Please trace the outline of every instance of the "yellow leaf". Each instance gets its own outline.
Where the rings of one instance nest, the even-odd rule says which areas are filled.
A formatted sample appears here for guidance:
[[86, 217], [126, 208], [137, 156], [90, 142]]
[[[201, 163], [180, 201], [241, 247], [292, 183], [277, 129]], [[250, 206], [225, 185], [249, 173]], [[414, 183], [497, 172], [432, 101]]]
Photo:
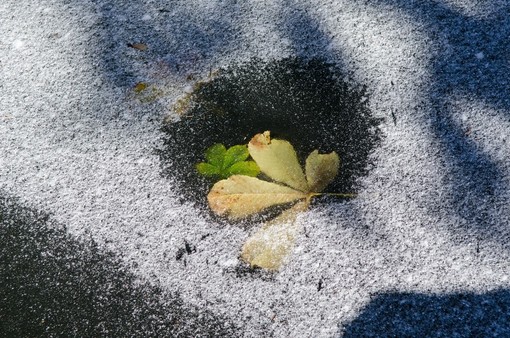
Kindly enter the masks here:
[[140, 82], [135, 85], [134, 90], [137, 93], [139, 93], [145, 90], [146, 88], [147, 90], [148, 84], [143, 82]]
[[305, 192], [310, 192], [304, 173], [299, 163], [295, 150], [292, 145], [287, 141], [275, 139], [271, 141], [269, 130], [261, 134], [255, 135], [248, 144], [249, 153], [258, 165], [263, 173], [267, 175], [274, 180], [285, 184], [295, 189]]
[[252, 215], [272, 206], [291, 202], [306, 198], [307, 194], [288, 187], [265, 181], [252, 177], [240, 175], [234, 175], [225, 180], [221, 180], [213, 186], [207, 197], [209, 205], [213, 212], [220, 216], [224, 215], [233, 220], [240, 219]]
[[291, 208], [285, 211], [279, 216], [266, 224], [246, 241], [242, 248], [241, 259], [252, 266], [270, 270], [278, 270], [292, 250], [294, 245], [296, 236], [301, 230], [301, 226], [295, 222], [298, 213], [305, 210], [308, 206], [308, 201], [303, 201], [296, 204]]
[[329, 154], [319, 154], [317, 150], [315, 150], [307, 157], [305, 168], [307, 181], [311, 192], [322, 192], [334, 179], [338, 173], [340, 161], [336, 152], [332, 152]]

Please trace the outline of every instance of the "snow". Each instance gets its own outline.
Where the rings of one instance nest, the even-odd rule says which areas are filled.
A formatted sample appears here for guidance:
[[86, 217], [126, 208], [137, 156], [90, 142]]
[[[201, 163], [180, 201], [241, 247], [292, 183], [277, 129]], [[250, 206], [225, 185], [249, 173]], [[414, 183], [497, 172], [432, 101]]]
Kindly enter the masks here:
[[[510, 284], [510, 148], [509, 144], [510, 116], [506, 53], [496, 44], [510, 32], [510, 19], [497, 16], [509, 9], [505, 1], [499, 11], [481, 8], [478, 2], [464, 0], [446, 1], [447, 16], [439, 2], [297, 0], [293, 1], [133, 1], [129, 2], [44, 0], [35, 3], [4, 0], [0, 6], [0, 30], [4, 32], [0, 47], [0, 102], [0, 195], [17, 197], [22, 204], [50, 214], [53, 221], [65, 225], [69, 234], [81, 241], [90, 236], [100, 247], [115, 253], [138, 278], [180, 295], [184, 302], [225, 316], [243, 329], [246, 336], [300, 337], [341, 335], [344, 327], [359, 317], [377, 294], [386, 292], [426, 294], [432, 297], [468, 293], [482, 296], [494, 290], [504, 290], [508, 307]], [[161, 162], [154, 150], [162, 147], [162, 119], [173, 112], [168, 108], [175, 99], [193, 88], [187, 76], [206, 77], [210, 70], [253, 58], [278, 59], [294, 55], [305, 57], [323, 57], [340, 65], [356, 82], [367, 86], [369, 105], [374, 115], [384, 119], [380, 126], [385, 138], [372, 156], [376, 165], [366, 177], [361, 178], [359, 196], [351, 201], [317, 206], [297, 218], [304, 229], [287, 264], [275, 275], [235, 273], [240, 250], [251, 230], [210, 220], [191, 203], [181, 203], [173, 181], [161, 175]], [[165, 95], [150, 103], [142, 103], [131, 95], [137, 81], [157, 85]], [[186, 264], [174, 256], [186, 241], [196, 246], [196, 252], [185, 256]], [[448, 32], [459, 21], [476, 35]], [[142, 40], [150, 49], [145, 53], [125, 46]], [[491, 17], [499, 24], [494, 36], [483, 36], [487, 29], [490, 33]], [[509, 324], [500, 328], [502, 335], [510, 333]]]

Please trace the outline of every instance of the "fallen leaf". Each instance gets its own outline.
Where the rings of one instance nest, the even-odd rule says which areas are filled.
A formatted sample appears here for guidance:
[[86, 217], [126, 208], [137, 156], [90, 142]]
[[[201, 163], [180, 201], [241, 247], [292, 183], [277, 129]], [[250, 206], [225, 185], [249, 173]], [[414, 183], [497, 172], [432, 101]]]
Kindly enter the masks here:
[[[242, 248], [241, 259], [252, 266], [270, 270], [278, 270], [292, 250], [297, 234], [301, 231], [301, 227], [296, 221], [297, 214], [307, 209], [313, 196], [319, 195], [334, 179], [338, 173], [340, 162], [338, 153], [321, 154], [315, 149], [306, 160], [305, 167], [306, 177], [299, 163], [294, 147], [287, 141], [270, 138], [270, 131], [253, 136], [247, 147], [237, 146], [226, 149], [220, 145], [212, 146], [206, 155], [210, 164], [201, 163], [196, 167], [201, 173], [215, 174], [219, 171], [223, 175], [227, 166], [230, 174], [249, 169], [252, 165], [275, 181], [275, 183], [261, 180], [257, 178], [240, 175], [234, 175], [215, 184], [207, 196], [210, 207], [215, 214], [237, 220], [260, 212], [272, 206], [295, 202], [294, 206], [281, 213], [278, 217], [266, 223], [246, 241]], [[329, 194], [346, 197], [351, 194]], [[254, 161], [245, 161], [250, 155]], [[216, 155], [222, 158], [216, 161]]]
[[242, 249], [241, 255], [241, 259], [247, 263], [252, 267], [257, 267], [269, 270], [279, 270], [281, 266], [293, 248], [297, 234], [302, 230], [302, 225], [295, 223], [298, 213], [307, 209], [308, 205], [308, 201], [302, 201], [297, 203], [291, 208], [285, 211], [279, 216], [267, 223], [260, 229], [247, 239]]
[[259, 166], [262, 172], [277, 182], [283, 183], [295, 189], [305, 192], [310, 191], [304, 174], [298, 160], [297, 155], [292, 145], [287, 141], [275, 139], [271, 140], [269, 130], [261, 134], [255, 135], [248, 144], [248, 149], [251, 156]]
[[252, 177], [241, 175], [234, 175], [227, 179], [217, 182], [212, 188], [207, 197], [209, 205], [213, 212], [221, 216], [226, 216], [232, 220], [240, 219], [262, 211], [267, 208], [273, 206], [292, 202], [306, 198], [309, 194], [281, 185], [265, 181]]
[[208, 148], [205, 153], [205, 157], [207, 161], [208, 162], [213, 165], [221, 169], [223, 166], [224, 158], [227, 151], [224, 145], [220, 144], [214, 144], [214, 145]]
[[225, 169], [224, 169], [223, 173], [228, 177], [235, 175], [243, 175], [252, 177], [256, 177], [260, 172], [260, 170], [257, 164], [253, 161], [242, 161], [236, 163]]
[[134, 96], [139, 102], [144, 103], [148, 103], [152, 102], [156, 100], [164, 95], [164, 91], [154, 85], [144, 82], [138, 82], [133, 88]]
[[137, 93], [139, 93], [146, 89], [148, 86], [148, 84], [143, 82], [140, 82], [136, 84], [133, 90]]
[[236, 145], [227, 149], [223, 144], [215, 144], [205, 151], [205, 156], [207, 163], [198, 163], [196, 166], [197, 171], [202, 175], [208, 177], [219, 177], [224, 179], [234, 175], [244, 175], [253, 177], [257, 176], [260, 172], [258, 165], [253, 161], [246, 161], [249, 156], [250, 156], [246, 145]]
[[224, 169], [229, 167], [238, 162], [245, 161], [250, 155], [246, 146], [247, 145], [236, 145], [231, 147], [225, 152], [224, 159], [223, 167]]
[[145, 51], [149, 48], [148, 47], [146, 44], [140, 43], [133, 43], [135, 44], [128, 43], [127, 46], [141, 51]]
[[209, 163], [198, 163], [196, 166], [197, 171], [202, 175], [206, 177], [212, 177], [221, 175], [221, 172], [219, 168]]
[[308, 157], [306, 160], [305, 168], [308, 185], [311, 192], [322, 192], [334, 179], [338, 173], [340, 162], [338, 154], [336, 152], [332, 152], [329, 154], [319, 154], [318, 150], [314, 150]]

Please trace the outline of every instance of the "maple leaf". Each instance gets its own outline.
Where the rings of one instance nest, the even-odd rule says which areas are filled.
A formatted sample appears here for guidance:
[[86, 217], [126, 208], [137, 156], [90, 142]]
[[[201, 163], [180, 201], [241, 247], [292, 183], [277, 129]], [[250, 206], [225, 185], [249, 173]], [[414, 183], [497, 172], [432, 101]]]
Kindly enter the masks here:
[[295, 223], [297, 213], [307, 209], [311, 198], [320, 194], [334, 179], [338, 173], [340, 161], [338, 155], [334, 152], [327, 154], [320, 154], [315, 149], [306, 160], [305, 168], [306, 176], [298, 160], [297, 155], [292, 145], [286, 140], [270, 139], [270, 131], [253, 136], [248, 145], [248, 151], [262, 172], [276, 182], [270, 182], [251, 177], [236, 175], [216, 183], [208, 195], [208, 203], [214, 213], [221, 216], [225, 216], [232, 220], [237, 220], [260, 212], [270, 207], [288, 203], [297, 202], [292, 208], [284, 212], [272, 221], [267, 223], [257, 232], [248, 239], [243, 247], [241, 258], [252, 266], [256, 266], [271, 270], [278, 270], [285, 257], [290, 253], [298, 229]]
[[227, 150], [223, 144], [215, 144], [206, 150], [205, 155], [207, 162], [198, 163], [196, 166], [197, 171], [202, 175], [208, 177], [219, 177], [224, 179], [234, 175], [242, 175], [254, 177], [260, 173], [260, 169], [254, 161], [247, 160], [250, 155], [246, 145], [236, 145], [231, 147]]

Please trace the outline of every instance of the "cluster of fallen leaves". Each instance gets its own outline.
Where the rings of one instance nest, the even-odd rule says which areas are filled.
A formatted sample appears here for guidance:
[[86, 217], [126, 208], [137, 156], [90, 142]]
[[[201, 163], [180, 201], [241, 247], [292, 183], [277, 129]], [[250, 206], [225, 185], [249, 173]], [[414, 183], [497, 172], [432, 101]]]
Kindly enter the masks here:
[[[302, 230], [296, 221], [298, 213], [307, 209], [313, 196], [319, 195], [335, 178], [339, 169], [339, 157], [335, 152], [320, 154], [316, 149], [307, 157], [304, 171], [299, 162], [294, 148], [288, 141], [270, 138], [270, 131], [253, 136], [248, 146], [235, 146], [228, 149], [221, 145], [215, 145], [207, 150], [206, 157], [208, 163], [197, 164], [198, 171], [204, 175], [225, 178], [213, 185], [207, 197], [210, 208], [216, 214], [234, 220], [239, 220], [261, 212], [273, 206], [282, 205], [293, 205], [272, 220], [266, 223], [246, 241], [242, 248], [241, 259], [253, 266], [271, 270], [278, 270], [292, 249], [297, 234]], [[273, 181], [262, 180], [256, 177], [260, 171]], [[246, 161], [250, 155], [253, 161]]]

